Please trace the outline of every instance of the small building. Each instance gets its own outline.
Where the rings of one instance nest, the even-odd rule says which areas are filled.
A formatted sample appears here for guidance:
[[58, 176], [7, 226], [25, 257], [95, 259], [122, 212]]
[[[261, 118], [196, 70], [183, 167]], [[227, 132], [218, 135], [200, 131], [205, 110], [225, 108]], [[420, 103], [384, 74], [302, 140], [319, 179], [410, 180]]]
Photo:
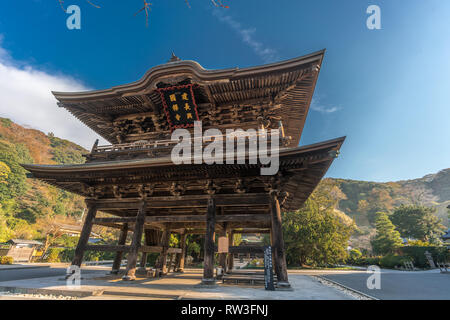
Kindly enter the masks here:
[[9, 246], [9, 248], [0, 249], [0, 256], [9, 256], [13, 258], [14, 262], [30, 262], [36, 248], [42, 245], [42, 243], [38, 241], [30, 240], [16, 239], [12, 239], [7, 242], [3, 244]]

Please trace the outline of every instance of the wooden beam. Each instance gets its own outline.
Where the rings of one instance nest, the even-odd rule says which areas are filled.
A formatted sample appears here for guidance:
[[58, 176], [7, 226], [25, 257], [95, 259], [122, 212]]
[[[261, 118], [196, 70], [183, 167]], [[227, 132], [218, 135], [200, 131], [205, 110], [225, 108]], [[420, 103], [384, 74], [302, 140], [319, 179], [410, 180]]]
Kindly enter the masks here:
[[103, 217], [101, 218], [95, 218], [93, 221], [94, 224], [102, 224], [106, 223], [110, 224], [117, 223], [133, 223], [136, 221], [136, 217]]
[[[181, 222], [205, 222], [207, 216], [203, 215], [168, 215], [166, 216], [148, 216], [144, 219], [146, 223], [161, 222], [174, 222], [172, 223]], [[220, 215], [216, 216], [216, 223], [231, 222], [247, 221], [258, 222], [270, 222], [271, 217], [267, 214], [236, 214], [232, 215]]]
[[251, 245], [246, 245], [244, 246], [233, 246], [229, 247], [229, 253], [233, 254], [244, 253], [242, 254], [253, 253], [262, 253], [264, 252], [264, 248], [263, 246]]
[[[146, 199], [147, 206], [154, 209], [159, 208], [165, 209], [166, 208], [189, 207], [206, 207], [209, 195], [203, 195], [176, 196], [158, 197], [150, 197]], [[228, 194], [216, 195], [216, 206], [261, 206], [269, 204], [267, 194], [263, 193], [250, 193], [246, 194]], [[134, 199], [110, 199], [88, 200], [91, 202], [95, 203], [98, 209], [99, 210], [118, 209], [138, 209], [141, 198], [136, 198]]]
[[118, 252], [130, 252], [131, 248], [131, 246], [125, 245], [88, 245], [85, 250], [98, 251]]

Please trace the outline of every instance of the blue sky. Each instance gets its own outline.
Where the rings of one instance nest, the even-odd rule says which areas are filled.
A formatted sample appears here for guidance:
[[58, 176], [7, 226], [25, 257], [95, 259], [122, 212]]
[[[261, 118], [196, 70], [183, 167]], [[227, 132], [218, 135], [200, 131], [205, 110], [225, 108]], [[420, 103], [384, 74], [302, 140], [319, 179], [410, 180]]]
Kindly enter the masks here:
[[[3, 98], [0, 114], [16, 121], [75, 141], [89, 148], [96, 136], [57, 107], [48, 90], [64, 91], [105, 88], [137, 80], [152, 66], [166, 62], [172, 50], [181, 58], [196, 60], [206, 68], [246, 67], [299, 56], [326, 48], [327, 52], [301, 142], [307, 144], [346, 135], [347, 139], [338, 158], [328, 172], [327, 176], [376, 181], [391, 181], [418, 177], [450, 167], [450, 2], [446, 0], [365, 0], [272, 1], [266, 0], [224, 1], [230, 9], [217, 9], [207, 0], [190, 0], [191, 9], [182, 0], [154, 0], [148, 28], [143, 14], [132, 16], [142, 5], [142, 0], [93, 0], [101, 9], [93, 8], [85, 0], [64, 0], [65, 5], [77, 4], [81, 9], [81, 30], [67, 30], [66, 25], [67, 14], [62, 11], [57, 1], [41, 0], [27, 1], [3, 0], [0, 5], [0, 93]], [[366, 26], [366, 8], [372, 4], [380, 5], [382, 30], [369, 30]]]

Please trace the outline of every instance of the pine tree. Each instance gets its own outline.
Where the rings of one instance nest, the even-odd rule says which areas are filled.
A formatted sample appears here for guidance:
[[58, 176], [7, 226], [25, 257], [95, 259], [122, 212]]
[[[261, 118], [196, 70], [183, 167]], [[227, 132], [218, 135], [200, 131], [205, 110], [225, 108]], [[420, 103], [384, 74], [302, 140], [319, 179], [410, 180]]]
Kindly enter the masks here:
[[376, 227], [376, 234], [374, 238], [371, 242], [372, 246], [374, 252], [378, 254], [384, 254], [393, 253], [397, 249], [402, 246], [402, 240], [400, 236], [400, 233], [396, 230], [394, 225], [391, 221], [386, 213], [382, 212], [377, 212], [376, 215], [375, 225]]

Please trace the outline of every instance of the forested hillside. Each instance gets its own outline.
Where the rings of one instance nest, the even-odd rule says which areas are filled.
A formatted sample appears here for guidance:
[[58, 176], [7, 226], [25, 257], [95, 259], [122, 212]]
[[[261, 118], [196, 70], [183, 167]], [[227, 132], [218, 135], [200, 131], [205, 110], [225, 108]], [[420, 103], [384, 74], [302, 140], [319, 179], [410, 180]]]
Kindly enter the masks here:
[[445, 169], [435, 174], [431, 174], [419, 179], [382, 183], [329, 178], [322, 181], [321, 185], [327, 185], [328, 193], [331, 191], [340, 198], [336, 209], [343, 212], [354, 220], [359, 228], [353, 239], [352, 244], [355, 246], [369, 247], [369, 238], [374, 235], [374, 223], [377, 212], [383, 212], [390, 213], [397, 207], [403, 204], [419, 204], [436, 209], [435, 215], [441, 219], [442, 223], [448, 227], [448, 211], [447, 206], [450, 205], [450, 169]]
[[51, 132], [47, 135], [37, 130], [22, 127], [5, 118], [0, 118], [0, 243], [13, 237], [17, 238], [34, 239], [44, 238], [43, 225], [52, 218], [69, 223], [76, 223], [81, 216], [84, 208], [84, 202], [82, 198], [35, 180], [26, 178], [26, 172], [19, 163], [57, 164], [68, 163], [81, 163], [85, 160], [81, 155], [86, 152], [83, 148], [69, 141], [57, 138]]

